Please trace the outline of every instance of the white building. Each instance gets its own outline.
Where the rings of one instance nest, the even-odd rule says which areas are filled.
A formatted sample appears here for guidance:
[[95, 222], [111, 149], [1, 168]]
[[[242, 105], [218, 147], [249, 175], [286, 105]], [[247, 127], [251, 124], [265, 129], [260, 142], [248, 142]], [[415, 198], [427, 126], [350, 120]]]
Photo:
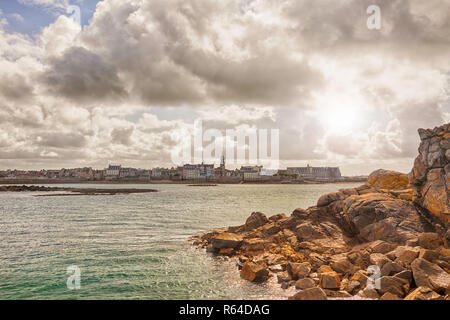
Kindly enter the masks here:
[[342, 179], [341, 173], [339, 167], [313, 167], [308, 164], [306, 167], [287, 167], [287, 174], [295, 174], [300, 178], [318, 180], [338, 180]]
[[201, 163], [203, 164], [191, 165], [193, 164], [187, 164], [182, 167], [182, 179], [185, 180], [199, 180], [203, 179], [207, 180], [215, 177], [214, 172], [214, 164], [205, 164]]
[[133, 178], [137, 176], [137, 169], [133, 168], [121, 168], [119, 172], [120, 179], [121, 178]]
[[151, 171], [151, 178], [156, 179], [154, 178], [158, 179], [162, 177], [162, 173], [163, 169], [161, 168], [153, 168]]
[[120, 173], [121, 169], [121, 165], [109, 165], [109, 166], [106, 170], [106, 172], [105, 177], [110, 179], [115, 178], [119, 178]]
[[259, 180], [262, 178], [261, 174], [260, 174], [263, 167], [261, 166], [242, 166], [240, 170], [242, 177], [244, 181], [252, 181]]

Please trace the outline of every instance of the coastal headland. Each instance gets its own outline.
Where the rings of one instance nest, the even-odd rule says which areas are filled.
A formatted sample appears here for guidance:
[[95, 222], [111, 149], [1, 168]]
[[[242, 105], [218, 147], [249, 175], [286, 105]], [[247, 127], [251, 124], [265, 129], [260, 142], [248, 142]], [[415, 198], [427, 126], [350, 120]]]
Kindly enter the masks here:
[[398, 172], [380, 169], [372, 173], [365, 184], [355, 188], [346, 188], [321, 196], [316, 205], [307, 209], [297, 208], [289, 217], [282, 213], [269, 217], [260, 212], [253, 212], [243, 225], [216, 229], [191, 239], [194, 245], [216, 255], [234, 259], [243, 279], [257, 283], [264, 283], [271, 277], [276, 277], [280, 286], [285, 289], [294, 286], [298, 291], [289, 299], [300, 300], [322, 300], [337, 298], [394, 300], [450, 300], [450, 204], [449, 200], [450, 180], [450, 123], [433, 129], [418, 129], [421, 141], [418, 156], [409, 175]]

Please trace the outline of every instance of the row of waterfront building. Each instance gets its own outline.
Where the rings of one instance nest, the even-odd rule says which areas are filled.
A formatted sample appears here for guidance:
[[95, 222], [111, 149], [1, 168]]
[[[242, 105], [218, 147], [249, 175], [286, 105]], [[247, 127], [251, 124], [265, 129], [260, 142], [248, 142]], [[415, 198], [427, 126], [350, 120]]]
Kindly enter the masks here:
[[118, 181], [156, 181], [160, 180], [177, 181], [213, 181], [222, 182], [257, 181], [299, 181], [303, 180], [320, 181], [341, 181], [345, 180], [341, 175], [339, 167], [313, 167], [308, 165], [305, 167], [289, 167], [284, 170], [279, 170], [270, 172], [266, 170], [261, 166], [243, 166], [239, 169], [230, 170], [225, 168], [225, 163], [223, 159], [219, 167], [215, 167], [214, 164], [187, 164], [179, 167], [146, 169], [139, 169], [127, 167], [123, 167], [120, 165], [110, 165], [106, 168], [102, 170], [96, 170], [89, 167], [85, 168], [34, 171], [14, 170], [0, 171], [0, 179], [5, 180], [24, 180], [33, 179], [42, 180], [47, 179], [58, 180], [76, 180], [99, 181], [105, 180]]

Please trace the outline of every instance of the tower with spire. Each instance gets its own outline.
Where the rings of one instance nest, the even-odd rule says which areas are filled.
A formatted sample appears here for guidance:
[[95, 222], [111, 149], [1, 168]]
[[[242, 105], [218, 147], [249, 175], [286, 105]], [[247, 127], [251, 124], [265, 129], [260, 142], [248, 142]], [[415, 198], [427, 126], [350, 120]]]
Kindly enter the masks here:
[[220, 167], [221, 171], [221, 177], [225, 177], [226, 176], [225, 161], [225, 155], [222, 155]]

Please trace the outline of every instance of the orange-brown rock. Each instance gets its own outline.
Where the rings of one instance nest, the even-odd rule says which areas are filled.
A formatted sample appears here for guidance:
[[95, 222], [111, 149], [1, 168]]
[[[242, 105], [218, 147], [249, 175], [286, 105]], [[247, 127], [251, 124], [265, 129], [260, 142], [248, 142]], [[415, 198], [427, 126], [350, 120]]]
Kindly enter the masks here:
[[378, 290], [376, 290], [372, 288], [366, 287], [365, 289], [360, 291], [358, 294], [360, 296], [365, 298], [374, 299], [379, 299], [380, 297], [377, 291]]
[[255, 229], [263, 225], [268, 222], [269, 222], [269, 219], [263, 213], [259, 212], [253, 212], [250, 217], [246, 220], [245, 227], [247, 231], [250, 231]]
[[414, 201], [434, 215], [447, 226], [450, 222], [450, 147], [450, 123], [445, 125], [431, 129], [419, 129], [419, 134], [421, 142], [418, 150], [419, 154], [415, 160], [413, 168], [409, 174], [409, 179], [414, 191]]
[[287, 270], [291, 276], [294, 280], [300, 279], [305, 277], [308, 276], [311, 271], [311, 266], [308, 262], [298, 263], [294, 263], [292, 262], [287, 265]]
[[330, 273], [334, 272], [332, 268], [330, 266], [326, 265], [322, 265], [322, 266], [318, 268], [317, 273], [317, 274], [321, 275], [319, 274], [326, 273]]
[[381, 276], [391, 276], [403, 271], [404, 271], [404, 268], [400, 263], [396, 262], [388, 261], [390, 262], [385, 263], [381, 269], [380, 272], [381, 272]]
[[387, 253], [392, 250], [394, 246], [391, 244], [385, 241], [381, 240], [378, 240], [373, 242], [368, 246], [373, 254], [374, 253], [380, 253], [384, 254]]
[[395, 295], [399, 297], [404, 297], [407, 292], [409, 292], [409, 284], [406, 280], [392, 276], [384, 276], [380, 278], [380, 286], [381, 287], [377, 288], [379, 295], [383, 295], [388, 292]]
[[228, 248], [232, 248], [234, 249], [240, 246], [242, 242], [242, 237], [238, 235], [224, 232], [219, 234], [212, 238], [211, 242], [214, 249], [218, 250]]
[[292, 297], [289, 298], [292, 300], [327, 300], [327, 297], [324, 291], [320, 288], [315, 287], [317, 288], [313, 288], [302, 290], [298, 292]]
[[246, 262], [242, 267], [241, 272], [240, 274], [242, 278], [247, 280], [253, 282], [259, 283], [264, 282], [269, 278], [269, 271], [265, 268], [261, 266], [251, 262]]
[[429, 288], [430, 287], [421, 286], [416, 289], [409, 294], [408, 295], [404, 300], [443, 300], [443, 297]]
[[384, 265], [385, 264], [391, 260], [385, 255], [380, 253], [374, 253], [370, 255], [370, 261], [372, 265], [375, 265], [379, 267], [380, 268], [382, 268]]
[[259, 238], [250, 238], [242, 241], [241, 247], [241, 251], [244, 252], [254, 255], [258, 253], [259, 252], [264, 251], [265, 246], [265, 242], [263, 239]]
[[443, 291], [444, 292], [450, 293], [450, 274], [437, 265], [421, 258], [417, 258], [411, 265], [411, 267], [413, 274], [414, 280], [417, 286], [424, 286], [428, 287], [437, 292]]
[[404, 247], [398, 255], [394, 262], [396, 262], [404, 266], [410, 265], [418, 256], [420, 251], [415, 248], [412, 248]]
[[381, 300], [402, 300], [399, 296], [390, 292], [387, 292], [381, 296], [380, 299]]
[[219, 252], [220, 255], [231, 256], [235, 253], [234, 249], [232, 248], [223, 248], [225, 249], [220, 249]]
[[342, 225], [350, 232], [359, 237], [362, 241], [369, 241], [382, 240], [397, 243], [405, 243], [408, 239], [417, 238], [418, 234], [425, 231], [425, 227], [420, 220], [420, 215], [412, 202], [398, 199], [387, 194], [383, 193], [372, 193], [357, 196], [353, 195], [344, 200]]
[[426, 249], [436, 249], [440, 247], [443, 243], [442, 238], [436, 233], [427, 232], [425, 233], [421, 233], [419, 236], [419, 242], [420, 246]]
[[327, 273], [321, 273], [320, 275], [319, 286], [323, 289], [332, 289], [336, 290], [340, 288], [340, 279], [339, 275], [335, 272], [329, 272]]
[[368, 184], [372, 187], [378, 189], [399, 190], [403, 189], [407, 189], [409, 185], [408, 175], [406, 174], [394, 171], [380, 169], [371, 173], [368, 178]]
[[338, 298], [349, 298], [353, 296], [349, 293], [343, 290], [336, 291], [336, 290], [323, 289], [323, 290], [327, 296], [327, 297]]
[[310, 278], [304, 278], [296, 281], [295, 286], [298, 289], [307, 289], [312, 288], [316, 286], [316, 284], [314, 280]]
[[342, 258], [336, 261], [331, 264], [331, 268], [338, 273], [343, 274], [352, 274], [357, 271], [357, 268], [346, 258]]

